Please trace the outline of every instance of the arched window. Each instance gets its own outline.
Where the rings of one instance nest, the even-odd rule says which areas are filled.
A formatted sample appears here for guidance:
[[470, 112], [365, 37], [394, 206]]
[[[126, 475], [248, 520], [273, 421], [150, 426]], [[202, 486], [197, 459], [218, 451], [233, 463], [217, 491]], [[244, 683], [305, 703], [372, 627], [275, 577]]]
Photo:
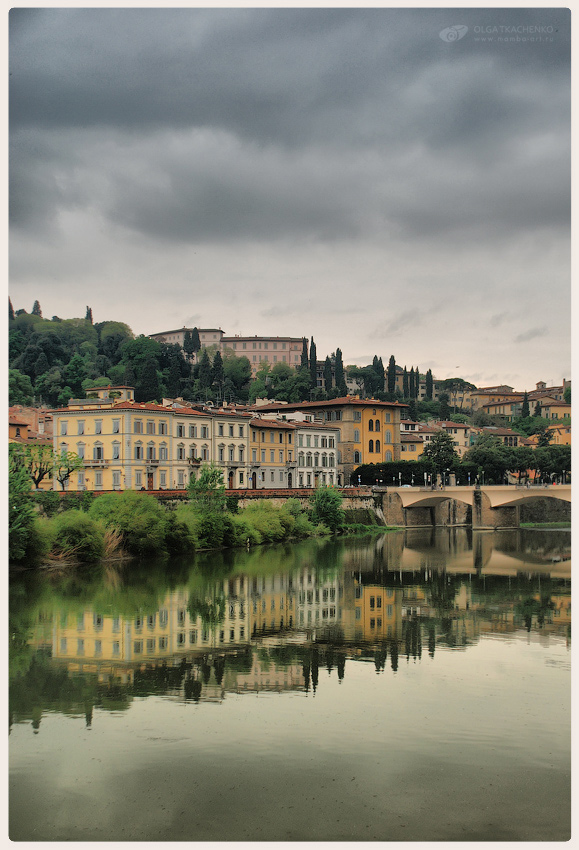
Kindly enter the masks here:
[[359, 464], [361, 463], [361, 454], [359, 451], [355, 451], [354, 454], [354, 463]]
[[388, 462], [392, 461], [392, 452], [388, 450], [385, 454], [385, 461]]
[[371, 419], [370, 418], [368, 425], [369, 432], [374, 430], [374, 421]]
[[359, 443], [360, 441], [360, 433], [359, 429], [355, 429], [354, 432], [354, 441], [355, 443]]
[[380, 421], [381, 420], [377, 419], [375, 421], [375, 431], [380, 431]]
[[385, 444], [391, 444], [392, 442], [392, 436], [390, 431], [386, 431], [385, 434], [385, 438], [384, 440]]
[[378, 454], [380, 451], [380, 440], [377, 439], [375, 443], [375, 450]]
[[369, 440], [369, 452], [374, 452], [374, 442], [373, 440]]

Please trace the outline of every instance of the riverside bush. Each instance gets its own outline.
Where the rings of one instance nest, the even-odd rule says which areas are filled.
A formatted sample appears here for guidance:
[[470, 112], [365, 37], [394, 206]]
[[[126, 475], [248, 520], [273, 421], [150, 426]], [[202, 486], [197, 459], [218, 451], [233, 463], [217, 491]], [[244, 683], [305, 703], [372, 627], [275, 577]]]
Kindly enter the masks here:
[[93, 519], [102, 521], [106, 526], [117, 529], [122, 535], [122, 545], [129, 552], [137, 555], [161, 552], [166, 549], [167, 523], [167, 513], [155, 498], [145, 493], [127, 490], [121, 493], [105, 494], [94, 500], [87, 514]]
[[[251, 502], [251, 503], [240, 513], [244, 520], [252, 527], [258, 531], [262, 538], [263, 542], [275, 542], [283, 539], [288, 536], [280, 515], [282, 510], [267, 500]], [[291, 520], [291, 515], [287, 515]]]
[[91, 563], [102, 558], [105, 550], [104, 541], [104, 525], [80, 510], [70, 510], [58, 515], [52, 520], [54, 531], [54, 539], [52, 550], [55, 554], [65, 557], [70, 557], [82, 563]]

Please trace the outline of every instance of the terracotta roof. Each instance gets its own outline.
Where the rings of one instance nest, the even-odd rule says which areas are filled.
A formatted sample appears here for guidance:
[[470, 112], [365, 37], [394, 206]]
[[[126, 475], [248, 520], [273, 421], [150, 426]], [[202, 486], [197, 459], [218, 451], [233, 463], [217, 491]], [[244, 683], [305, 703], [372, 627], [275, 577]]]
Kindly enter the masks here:
[[325, 401], [304, 402], [296, 403], [274, 403], [253, 408], [259, 410], [277, 410], [281, 409], [290, 410], [331, 407], [356, 405], [360, 406], [405, 408], [409, 406], [399, 402], [383, 402], [374, 398], [366, 399], [362, 399], [351, 396], [347, 396]]
[[295, 429], [295, 425], [286, 421], [265, 419], [257, 418], [252, 418], [250, 424], [252, 427], [256, 427], [260, 426], [271, 428], [279, 428], [293, 430]]
[[458, 423], [451, 421], [440, 421], [436, 424], [441, 427], [449, 427], [462, 428], [467, 430], [470, 426], [466, 424], [462, 423]]
[[401, 442], [418, 442], [423, 443], [423, 438], [421, 434], [417, 432], [401, 432], [400, 436]]

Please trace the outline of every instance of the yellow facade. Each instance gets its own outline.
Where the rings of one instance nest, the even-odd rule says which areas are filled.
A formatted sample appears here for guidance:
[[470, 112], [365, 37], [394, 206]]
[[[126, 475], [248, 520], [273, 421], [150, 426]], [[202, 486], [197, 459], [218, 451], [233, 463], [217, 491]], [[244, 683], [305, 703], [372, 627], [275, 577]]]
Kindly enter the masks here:
[[251, 470], [249, 486], [253, 489], [291, 488], [296, 486], [295, 471], [297, 465], [295, 441], [295, 426], [289, 423], [276, 420], [253, 418], [250, 424], [250, 441], [249, 445]]

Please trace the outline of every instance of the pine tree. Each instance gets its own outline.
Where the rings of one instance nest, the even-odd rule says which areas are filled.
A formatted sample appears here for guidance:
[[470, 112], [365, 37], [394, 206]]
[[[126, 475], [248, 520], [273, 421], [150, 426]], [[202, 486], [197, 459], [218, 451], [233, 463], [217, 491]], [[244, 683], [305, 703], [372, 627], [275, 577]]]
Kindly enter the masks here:
[[309, 369], [309, 363], [308, 346], [307, 339], [304, 337], [302, 341], [302, 348], [301, 361], [300, 368]]
[[194, 327], [191, 333], [192, 344], [193, 348], [193, 352], [198, 352], [201, 348], [201, 343], [197, 327]]
[[335, 383], [341, 396], [347, 396], [347, 388], [345, 380], [343, 362], [341, 349], [337, 347], [335, 358]]
[[333, 381], [332, 376], [332, 363], [328, 355], [325, 360], [324, 367], [324, 386], [326, 393], [330, 393], [332, 386]]
[[521, 418], [528, 418], [530, 415], [530, 408], [528, 400], [528, 394], [525, 390], [522, 406], [521, 413]]
[[32, 311], [32, 315], [35, 315], [41, 318], [42, 318], [42, 312], [39, 301], [35, 300]]
[[87, 305], [86, 310], [85, 320], [88, 320], [91, 324], [92, 325], [93, 324], [93, 320], [92, 309], [88, 306]]
[[388, 392], [392, 394], [395, 392], [396, 386], [396, 364], [395, 359], [393, 354], [389, 359], [389, 363], [387, 369], [387, 380]]
[[309, 361], [310, 375], [310, 383], [312, 388], [317, 388], [317, 353], [316, 346], [312, 335], [310, 343], [310, 357]]
[[12, 303], [10, 297], [9, 300], [9, 320], [11, 320], [15, 319], [15, 315]]
[[432, 401], [433, 397], [433, 378], [431, 369], [428, 369], [425, 379], [425, 399], [428, 401]]

